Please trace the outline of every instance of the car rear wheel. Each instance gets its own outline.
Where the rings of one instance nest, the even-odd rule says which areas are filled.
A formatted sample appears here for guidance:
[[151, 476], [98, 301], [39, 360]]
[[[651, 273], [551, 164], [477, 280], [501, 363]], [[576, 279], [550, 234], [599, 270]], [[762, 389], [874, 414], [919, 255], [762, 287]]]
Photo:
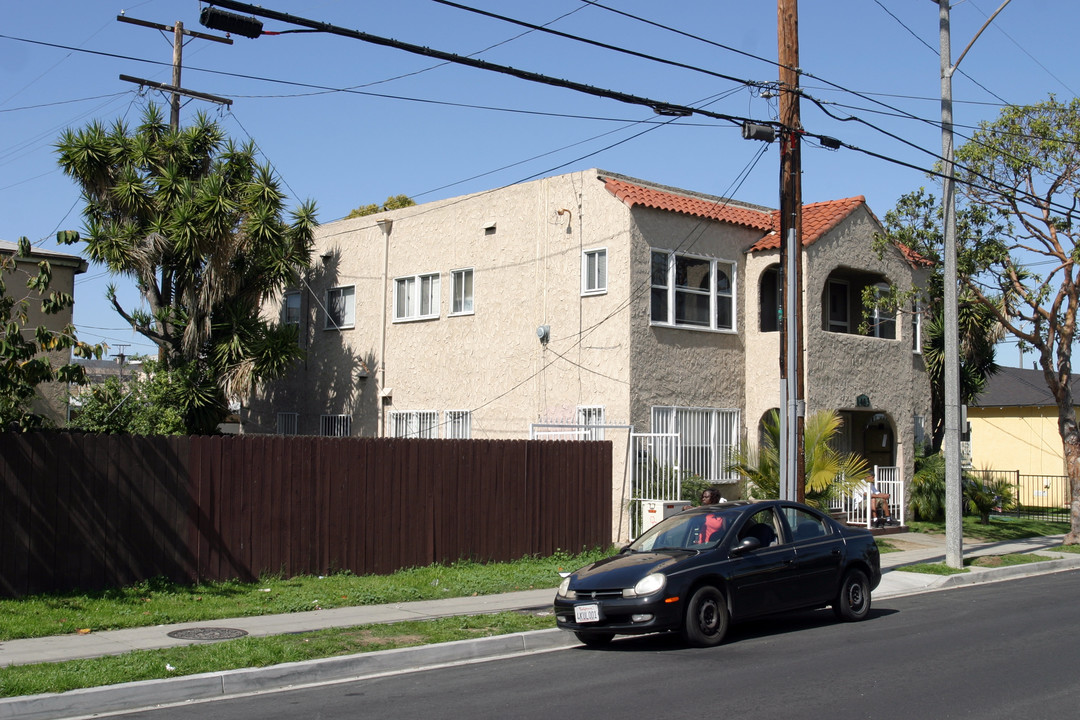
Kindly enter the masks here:
[[727, 631], [729, 623], [729, 615], [724, 597], [720, 590], [712, 586], [703, 586], [694, 592], [687, 604], [682, 633], [684, 640], [689, 644], [696, 647], [711, 647], [721, 643]]
[[846, 621], [856, 621], [863, 620], [868, 616], [871, 604], [871, 592], [869, 582], [866, 575], [860, 570], [853, 569], [848, 571], [844, 576], [837, 598], [833, 603], [833, 610], [837, 617]]
[[588, 647], [597, 648], [606, 646], [612, 641], [614, 636], [608, 633], [580, 632], [574, 632], [578, 640]]

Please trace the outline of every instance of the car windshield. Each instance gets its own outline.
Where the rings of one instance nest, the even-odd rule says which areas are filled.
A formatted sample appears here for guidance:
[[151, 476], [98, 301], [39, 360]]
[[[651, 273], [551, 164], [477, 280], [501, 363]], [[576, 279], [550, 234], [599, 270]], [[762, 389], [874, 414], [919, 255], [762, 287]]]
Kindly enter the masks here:
[[627, 547], [628, 551], [647, 552], [665, 549], [699, 550], [714, 547], [722, 538], [734, 523], [739, 514], [738, 510], [720, 510], [712, 512], [685, 512], [666, 518], [643, 534]]

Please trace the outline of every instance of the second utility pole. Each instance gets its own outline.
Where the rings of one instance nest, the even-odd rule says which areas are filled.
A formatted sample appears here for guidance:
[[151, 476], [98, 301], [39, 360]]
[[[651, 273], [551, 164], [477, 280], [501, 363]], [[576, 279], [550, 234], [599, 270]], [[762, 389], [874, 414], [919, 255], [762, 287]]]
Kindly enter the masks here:
[[803, 501], [805, 497], [804, 421], [805, 415], [803, 368], [802, 315], [802, 269], [801, 126], [799, 96], [799, 56], [797, 0], [778, 0], [779, 105], [781, 130], [781, 158], [779, 228], [783, 318], [780, 337], [781, 415], [781, 498]]

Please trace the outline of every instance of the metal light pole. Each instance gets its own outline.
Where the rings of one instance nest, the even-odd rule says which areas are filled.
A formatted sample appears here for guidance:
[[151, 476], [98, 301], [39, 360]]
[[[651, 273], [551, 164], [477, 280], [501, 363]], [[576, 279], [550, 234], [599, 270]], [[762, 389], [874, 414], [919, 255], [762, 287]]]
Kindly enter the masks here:
[[946, 563], [949, 567], [963, 568], [962, 547], [963, 541], [960, 445], [959, 346], [955, 191], [953, 148], [952, 99], [952, 76], [970, 48], [989, 24], [1011, 0], [1005, 0], [987, 20], [964, 49], [955, 63], [951, 63], [950, 10], [949, 0], [931, 0], [939, 6], [943, 180], [944, 266], [944, 344], [945, 445], [946, 521]]

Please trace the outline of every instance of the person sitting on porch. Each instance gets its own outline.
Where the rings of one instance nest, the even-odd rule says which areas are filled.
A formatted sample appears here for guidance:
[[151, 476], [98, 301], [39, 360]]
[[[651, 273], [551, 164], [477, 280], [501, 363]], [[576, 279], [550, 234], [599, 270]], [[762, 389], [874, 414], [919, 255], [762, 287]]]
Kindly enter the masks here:
[[890, 495], [882, 491], [877, 484], [872, 482], [871, 487], [871, 498], [875, 516], [873, 523], [874, 527], [881, 527], [887, 524], [892, 524], [891, 513], [889, 503], [890, 499]]

